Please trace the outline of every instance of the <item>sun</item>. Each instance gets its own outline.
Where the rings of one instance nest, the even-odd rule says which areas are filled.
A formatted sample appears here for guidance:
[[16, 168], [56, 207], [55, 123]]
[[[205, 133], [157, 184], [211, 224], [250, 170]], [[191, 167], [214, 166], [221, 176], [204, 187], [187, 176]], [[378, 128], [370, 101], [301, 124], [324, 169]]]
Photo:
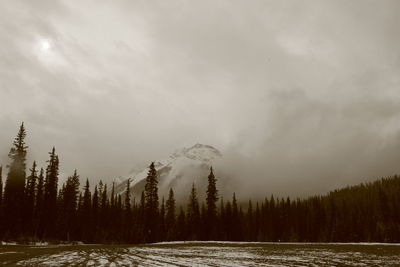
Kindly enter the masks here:
[[51, 47], [51, 45], [49, 41], [47, 40], [41, 40], [40, 45], [41, 50], [45, 52], [46, 51], [48, 51]]
[[45, 66], [54, 68], [55, 67], [59, 67], [65, 65], [66, 62], [65, 59], [60, 52], [58, 48], [57, 42], [53, 39], [44, 37], [38, 37], [35, 41], [33, 49], [33, 53], [36, 57], [39, 62]]

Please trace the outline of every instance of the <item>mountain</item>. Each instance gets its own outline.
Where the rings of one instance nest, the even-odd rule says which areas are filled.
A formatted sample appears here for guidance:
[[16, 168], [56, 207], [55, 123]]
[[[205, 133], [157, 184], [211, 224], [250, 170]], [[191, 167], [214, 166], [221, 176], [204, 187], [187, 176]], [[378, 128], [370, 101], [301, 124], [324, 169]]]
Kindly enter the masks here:
[[[207, 177], [209, 173], [211, 165], [222, 159], [222, 155], [219, 150], [209, 145], [199, 144], [195, 144], [194, 146], [177, 150], [167, 159], [155, 161], [154, 162], [158, 175], [159, 184], [158, 184], [160, 200], [163, 196], [167, 198], [169, 189], [173, 188], [177, 200], [185, 200], [188, 196], [193, 182], [196, 185], [200, 199], [203, 198], [207, 184]], [[130, 189], [132, 196], [139, 200], [142, 192], [144, 190], [145, 182], [149, 168], [148, 168], [134, 170], [126, 180], [116, 186], [116, 194], [123, 194], [126, 190], [126, 186], [128, 178], [131, 180], [131, 185]]]

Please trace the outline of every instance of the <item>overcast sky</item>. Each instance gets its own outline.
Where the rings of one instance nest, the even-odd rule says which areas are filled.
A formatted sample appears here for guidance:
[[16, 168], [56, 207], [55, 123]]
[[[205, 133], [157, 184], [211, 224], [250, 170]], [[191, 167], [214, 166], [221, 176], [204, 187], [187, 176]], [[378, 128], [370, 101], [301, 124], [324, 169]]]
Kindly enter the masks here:
[[356, 183], [400, 172], [400, 1], [337, 1], [61, 1], [13, 1], [0, 2], [0, 163], [7, 164], [7, 155], [20, 123], [24, 121], [28, 132], [29, 160], [36, 159], [43, 167], [49, 151], [54, 144], [60, 157], [62, 175], [71, 174], [76, 167], [83, 177], [107, 180], [127, 174], [135, 165], [155, 159], [164, 158], [177, 148], [199, 142], [215, 146], [225, 154], [226, 166], [252, 186], [267, 191], [279, 191], [298, 194], [325, 191], [339, 186]]

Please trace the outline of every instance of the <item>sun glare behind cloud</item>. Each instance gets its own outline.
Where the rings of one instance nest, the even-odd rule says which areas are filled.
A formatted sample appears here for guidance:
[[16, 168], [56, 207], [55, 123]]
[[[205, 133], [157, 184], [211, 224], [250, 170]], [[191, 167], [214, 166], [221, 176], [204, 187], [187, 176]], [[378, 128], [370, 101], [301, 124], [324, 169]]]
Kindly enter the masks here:
[[50, 49], [51, 46], [49, 41], [47, 40], [41, 40], [40, 43], [41, 49], [42, 51], [46, 51]]
[[46, 38], [41, 37], [36, 40], [33, 50], [33, 52], [40, 63], [44, 64], [48, 67], [59, 67], [65, 64], [65, 60], [62, 55], [58, 50], [53, 41], [53, 40]]

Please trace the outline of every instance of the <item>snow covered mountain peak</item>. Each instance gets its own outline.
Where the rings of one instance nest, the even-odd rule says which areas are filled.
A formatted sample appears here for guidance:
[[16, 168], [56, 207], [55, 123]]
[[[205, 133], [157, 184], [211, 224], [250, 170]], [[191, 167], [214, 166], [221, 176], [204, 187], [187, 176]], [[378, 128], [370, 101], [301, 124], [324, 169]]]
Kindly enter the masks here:
[[[195, 182], [200, 185], [204, 183], [208, 174], [210, 166], [216, 161], [222, 158], [222, 155], [220, 151], [212, 146], [198, 143], [195, 145], [176, 150], [169, 158], [162, 160], [155, 160], [154, 164], [158, 174], [159, 184], [159, 193], [162, 195], [167, 195], [169, 188], [173, 188], [177, 190], [177, 192], [189, 192], [191, 185]], [[148, 167], [141, 169], [135, 169], [130, 175], [132, 193], [140, 198], [140, 194], [144, 188], [144, 185], [149, 169]], [[117, 186], [117, 193], [121, 193], [125, 191], [126, 187], [127, 179], [118, 185]]]
[[188, 148], [184, 148], [176, 151], [171, 155], [171, 159], [175, 159], [181, 157], [185, 157], [189, 159], [199, 161], [208, 164], [212, 162], [214, 160], [218, 158], [222, 157], [222, 155], [220, 151], [213, 147], [209, 145], [206, 145], [198, 143], [193, 146]]

